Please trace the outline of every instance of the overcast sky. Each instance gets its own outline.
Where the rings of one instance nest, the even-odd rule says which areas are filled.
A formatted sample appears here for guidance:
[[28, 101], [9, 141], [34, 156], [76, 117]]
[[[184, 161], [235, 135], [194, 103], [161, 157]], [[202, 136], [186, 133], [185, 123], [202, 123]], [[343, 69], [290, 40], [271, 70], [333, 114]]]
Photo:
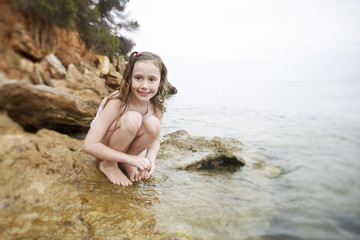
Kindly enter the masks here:
[[256, 80], [348, 80], [360, 80], [360, 0], [223, 0], [219, 1], [207, 0], [131, 0], [127, 6], [130, 18], [139, 22], [140, 28], [138, 32], [131, 36], [136, 43], [134, 50], [141, 51], [151, 51], [159, 54], [172, 71], [173, 77], [185, 77], [185, 72], [195, 75], [233, 77], [237, 79]]

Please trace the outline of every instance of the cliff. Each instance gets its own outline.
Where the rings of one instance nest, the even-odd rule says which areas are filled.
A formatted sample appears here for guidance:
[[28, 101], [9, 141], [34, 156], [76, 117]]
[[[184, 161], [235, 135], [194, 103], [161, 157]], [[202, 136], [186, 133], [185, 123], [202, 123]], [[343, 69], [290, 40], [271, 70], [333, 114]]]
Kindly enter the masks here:
[[[35, 130], [43, 128], [53, 129], [62, 132], [86, 131], [92, 119], [95, 115], [101, 99], [119, 86], [125, 65], [125, 60], [123, 56], [115, 57], [111, 60], [106, 56], [97, 55], [86, 48], [77, 31], [64, 29], [57, 27], [49, 27], [32, 21], [9, 6], [5, 0], [0, 0], [0, 7], [2, 11], [0, 18], [0, 107], [6, 110], [11, 118], [28, 130]], [[172, 87], [172, 94], [177, 90]]]

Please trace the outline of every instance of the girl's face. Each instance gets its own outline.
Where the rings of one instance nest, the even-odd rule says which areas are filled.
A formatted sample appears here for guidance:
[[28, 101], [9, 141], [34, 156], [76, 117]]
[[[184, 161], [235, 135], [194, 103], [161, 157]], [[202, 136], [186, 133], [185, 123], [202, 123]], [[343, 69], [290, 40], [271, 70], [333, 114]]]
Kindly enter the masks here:
[[135, 63], [132, 73], [131, 86], [131, 96], [135, 97], [141, 101], [147, 101], [151, 99], [151, 98], [155, 96], [158, 90], [161, 78], [159, 68], [150, 61], [140, 61]]

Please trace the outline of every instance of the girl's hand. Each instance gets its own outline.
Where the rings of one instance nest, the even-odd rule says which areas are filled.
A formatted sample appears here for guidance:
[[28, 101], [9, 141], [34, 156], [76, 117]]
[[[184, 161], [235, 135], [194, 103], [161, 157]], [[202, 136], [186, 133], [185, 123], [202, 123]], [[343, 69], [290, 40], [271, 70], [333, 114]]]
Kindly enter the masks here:
[[154, 160], [150, 160], [150, 168], [146, 170], [142, 171], [140, 171], [141, 178], [147, 179], [151, 177], [153, 172], [154, 172], [155, 168], [155, 162]]
[[130, 156], [130, 159], [129, 164], [135, 167], [137, 167], [142, 173], [142, 171], [150, 169], [150, 163], [149, 159], [146, 158], [141, 156]]
[[155, 161], [150, 161], [150, 168], [147, 173], [149, 174], [145, 177], [147, 179], [152, 176], [153, 171], [154, 173], [155, 167]]

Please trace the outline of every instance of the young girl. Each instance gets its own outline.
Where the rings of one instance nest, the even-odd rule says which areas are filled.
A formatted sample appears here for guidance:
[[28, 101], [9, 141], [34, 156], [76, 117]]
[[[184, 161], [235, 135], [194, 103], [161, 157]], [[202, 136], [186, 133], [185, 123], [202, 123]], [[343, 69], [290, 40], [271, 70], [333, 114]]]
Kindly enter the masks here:
[[[120, 87], [102, 101], [98, 112], [84, 141], [83, 150], [96, 158], [100, 165], [100, 169], [112, 183], [125, 186], [131, 185], [133, 181], [138, 181], [142, 178], [149, 178], [152, 174], [155, 168], [155, 159], [158, 153], [160, 146], [160, 123], [165, 109], [164, 102], [167, 91], [167, 69], [159, 56], [149, 52], [132, 52], [130, 56], [128, 63], [124, 72]], [[125, 170], [129, 178], [126, 177], [119, 167], [118, 162], [121, 168]], [[146, 149], [145, 157], [139, 156]]]

